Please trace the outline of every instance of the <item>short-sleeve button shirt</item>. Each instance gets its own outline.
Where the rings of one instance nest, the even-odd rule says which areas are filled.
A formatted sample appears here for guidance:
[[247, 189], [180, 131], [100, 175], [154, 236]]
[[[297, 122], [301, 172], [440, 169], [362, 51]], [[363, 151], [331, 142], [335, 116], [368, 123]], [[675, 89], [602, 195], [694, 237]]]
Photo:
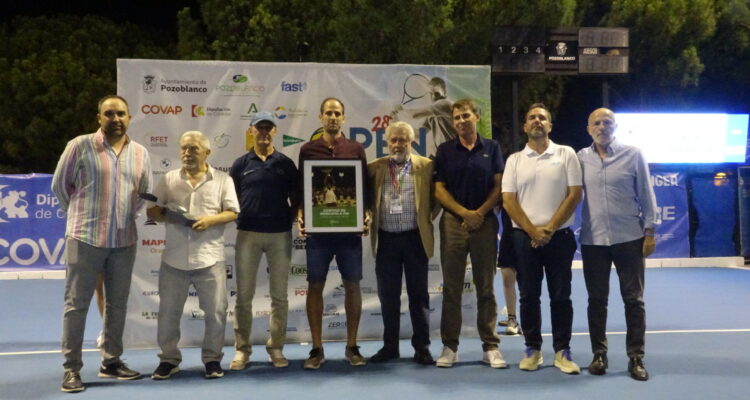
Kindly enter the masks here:
[[[229, 175], [210, 166], [203, 179], [194, 188], [190, 183], [188, 177], [181, 169], [169, 171], [156, 186], [154, 193], [161, 203], [167, 205], [172, 204], [183, 207], [194, 217], [215, 215], [225, 211], [239, 212], [239, 206], [233, 182]], [[162, 258], [163, 262], [177, 269], [186, 270], [192, 270], [211, 266], [220, 261], [225, 261], [224, 246], [224, 236], [225, 224], [218, 224], [210, 227], [203, 231], [195, 231], [190, 227], [169, 223], [166, 226], [166, 243]]]

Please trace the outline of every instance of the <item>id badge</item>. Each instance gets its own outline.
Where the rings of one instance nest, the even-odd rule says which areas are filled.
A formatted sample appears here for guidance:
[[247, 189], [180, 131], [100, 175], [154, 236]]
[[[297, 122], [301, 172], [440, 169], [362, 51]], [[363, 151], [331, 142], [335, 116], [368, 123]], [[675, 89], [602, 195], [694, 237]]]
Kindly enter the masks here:
[[390, 214], [401, 214], [403, 211], [402, 201], [400, 196], [396, 197], [392, 197], [390, 200]]

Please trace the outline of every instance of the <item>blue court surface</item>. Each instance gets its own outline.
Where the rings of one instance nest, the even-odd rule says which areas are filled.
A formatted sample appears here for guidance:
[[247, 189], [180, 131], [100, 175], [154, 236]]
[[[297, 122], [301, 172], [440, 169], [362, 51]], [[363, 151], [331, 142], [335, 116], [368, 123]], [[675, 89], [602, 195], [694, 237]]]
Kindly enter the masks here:
[[[147, 378], [134, 381], [105, 380], [96, 377], [99, 359], [94, 343], [100, 324], [98, 315], [92, 311], [87, 327], [82, 377], [87, 388], [83, 393], [67, 394], [60, 392], [63, 359], [59, 351], [63, 289], [63, 280], [0, 281], [0, 300], [2, 304], [0, 331], [0, 399], [50, 399], [74, 397], [84, 399], [328, 399], [547, 399], [748, 399], [750, 394], [750, 269], [706, 268], [653, 268], [646, 271], [647, 345], [645, 363], [651, 377], [647, 382], [636, 382], [627, 375], [623, 311], [615, 274], [612, 274], [609, 323], [609, 370], [605, 376], [591, 376], [585, 371], [576, 376], [565, 375], [551, 365], [554, 356], [549, 335], [545, 335], [544, 367], [535, 372], [519, 371], [518, 365], [524, 346], [522, 336], [502, 336], [501, 350], [510, 365], [509, 369], [495, 370], [481, 364], [481, 342], [474, 338], [463, 339], [459, 348], [459, 363], [450, 369], [420, 366], [410, 361], [412, 353], [408, 339], [401, 342], [401, 361], [352, 368], [343, 360], [344, 342], [332, 342], [325, 345], [327, 361], [319, 371], [306, 371], [301, 368], [310, 346], [295, 344], [286, 345], [285, 353], [291, 362], [287, 369], [274, 369], [267, 360], [263, 346], [255, 346], [251, 366], [242, 372], [228, 371], [223, 379], [203, 380], [199, 349], [193, 348], [183, 350], [182, 371], [168, 381], [153, 381]], [[574, 359], [584, 368], [591, 360], [586, 315], [586, 294], [581, 270], [573, 270], [574, 337], [571, 344]], [[126, 349], [124, 359], [129, 366], [149, 376], [158, 363], [157, 349]], [[363, 355], [370, 356], [380, 348], [381, 341], [361, 341]], [[543, 332], [550, 332], [546, 297], [543, 301]], [[433, 338], [432, 351], [436, 358], [442, 347], [439, 338]], [[503, 305], [499, 273], [495, 279], [500, 309]], [[232, 347], [225, 347], [225, 369], [233, 354]]]

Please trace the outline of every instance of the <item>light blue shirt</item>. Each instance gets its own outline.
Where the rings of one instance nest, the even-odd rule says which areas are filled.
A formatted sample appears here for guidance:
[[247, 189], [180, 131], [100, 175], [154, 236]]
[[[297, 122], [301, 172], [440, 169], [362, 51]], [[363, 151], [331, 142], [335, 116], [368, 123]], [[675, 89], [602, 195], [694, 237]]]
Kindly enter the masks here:
[[583, 183], [585, 194], [583, 202], [580, 242], [584, 245], [612, 245], [638, 239], [644, 236], [644, 229], [652, 228], [659, 223], [656, 201], [651, 183], [648, 165], [639, 148], [619, 143], [615, 138], [609, 146], [606, 157], [603, 161], [596, 151], [594, 144], [579, 151], [578, 156], [583, 172]]

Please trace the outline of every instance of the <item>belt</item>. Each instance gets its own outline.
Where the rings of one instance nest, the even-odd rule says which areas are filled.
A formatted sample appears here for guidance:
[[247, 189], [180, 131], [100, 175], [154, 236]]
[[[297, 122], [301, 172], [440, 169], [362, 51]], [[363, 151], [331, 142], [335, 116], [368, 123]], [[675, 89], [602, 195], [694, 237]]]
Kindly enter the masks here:
[[400, 232], [389, 232], [391, 231], [378, 230], [378, 233], [381, 235], [402, 236], [410, 235], [419, 233], [419, 229], [414, 229], [412, 230]]

